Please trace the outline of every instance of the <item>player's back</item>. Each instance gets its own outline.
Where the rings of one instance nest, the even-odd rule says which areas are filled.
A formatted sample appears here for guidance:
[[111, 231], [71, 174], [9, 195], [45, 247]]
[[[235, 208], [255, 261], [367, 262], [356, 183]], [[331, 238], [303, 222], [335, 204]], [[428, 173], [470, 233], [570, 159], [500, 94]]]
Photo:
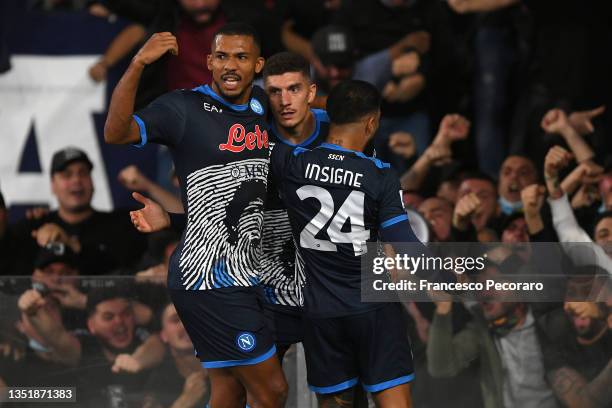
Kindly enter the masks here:
[[306, 276], [304, 299], [306, 313], [313, 317], [330, 317], [354, 314], [375, 308], [381, 305], [360, 303], [361, 258], [367, 251], [366, 243], [376, 241], [381, 224], [407, 219], [401, 203], [399, 182], [396, 175], [387, 164], [358, 152], [348, 150], [336, 145], [325, 143], [312, 150], [298, 148], [291, 150], [286, 147], [274, 151], [272, 157], [273, 172], [282, 176], [283, 181], [280, 190], [288, 209], [294, 235], [305, 264]]

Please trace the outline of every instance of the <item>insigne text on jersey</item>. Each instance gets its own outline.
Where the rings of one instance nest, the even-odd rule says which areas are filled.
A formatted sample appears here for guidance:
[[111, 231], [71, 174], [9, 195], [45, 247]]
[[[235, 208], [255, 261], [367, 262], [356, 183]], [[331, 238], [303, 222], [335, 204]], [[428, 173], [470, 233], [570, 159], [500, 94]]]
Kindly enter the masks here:
[[304, 178], [323, 182], [344, 185], [358, 188], [361, 187], [361, 179], [364, 175], [361, 173], [355, 172], [342, 168], [338, 168], [330, 166], [320, 166], [316, 164], [308, 163], [305, 170]]
[[245, 128], [242, 124], [237, 123], [231, 126], [228, 133], [228, 138], [226, 143], [219, 144], [219, 150], [227, 150], [234, 153], [242, 152], [245, 148], [249, 150], [260, 149], [264, 148], [268, 149], [269, 147], [267, 130], [261, 131], [259, 125], [255, 125], [255, 132], [247, 132]]

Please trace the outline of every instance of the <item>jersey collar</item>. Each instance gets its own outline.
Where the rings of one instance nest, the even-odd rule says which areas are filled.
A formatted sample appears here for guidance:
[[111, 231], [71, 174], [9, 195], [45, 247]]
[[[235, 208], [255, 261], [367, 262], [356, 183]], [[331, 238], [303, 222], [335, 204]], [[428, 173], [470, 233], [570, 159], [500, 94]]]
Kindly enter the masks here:
[[283, 143], [292, 147], [298, 147], [296, 146], [304, 147], [310, 145], [319, 136], [320, 132], [321, 125], [321, 121], [318, 115], [316, 115], [314, 111], [310, 108], [310, 113], [314, 116], [315, 122], [315, 128], [312, 134], [308, 138], [301, 142], [297, 144], [293, 143], [282, 136], [276, 125], [276, 121], [271, 120], [271, 130], [276, 137]]
[[242, 112], [247, 110], [249, 107], [249, 103], [243, 104], [233, 104], [227, 101], [221, 96], [216, 93], [210, 86], [206, 84], [207, 85], [202, 85], [193, 89], [193, 90], [204, 94], [209, 96], [219, 102], [234, 110]]

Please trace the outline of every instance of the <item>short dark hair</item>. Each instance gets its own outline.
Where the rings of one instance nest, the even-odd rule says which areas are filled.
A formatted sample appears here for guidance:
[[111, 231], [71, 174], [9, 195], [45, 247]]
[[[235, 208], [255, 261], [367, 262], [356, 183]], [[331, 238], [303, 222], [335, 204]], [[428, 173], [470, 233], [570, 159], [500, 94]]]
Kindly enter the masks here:
[[263, 75], [264, 81], [268, 76], [279, 75], [296, 72], [301, 73], [310, 80], [310, 63], [302, 56], [293, 52], [281, 52], [273, 55], [267, 59], [263, 69]]
[[213, 37], [213, 44], [217, 37], [221, 35], [225, 35], [248, 36], [252, 38], [259, 51], [261, 52], [261, 40], [259, 35], [257, 31], [250, 25], [246, 23], [238, 22], [231, 22], [233, 23], [228, 23], [223, 26], [217, 31]]
[[0, 209], [5, 209], [6, 207], [5, 201], [1, 191], [0, 192]]
[[488, 182], [492, 184], [494, 188], [497, 188], [497, 182], [491, 177], [487, 174], [483, 172], [477, 171], [466, 171], [459, 177], [460, 184], [469, 179], [474, 179]]
[[358, 80], [347, 80], [340, 83], [333, 88], [330, 93], [327, 102], [327, 112], [332, 123], [341, 125], [356, 122], [365, 116], [376, 112], [380, 109], [381, 99], [380, 93], [375, 86], [367, 82]]
[[86, 308], [87, 316], [90, 317], [95, 313], [97, 305], [105, 301], [116, 299], [125, 299], [129, 301], [131, 298], [129, 295], [127, 288], [123, 285], [117, 283], [117, 286], [109, 287], [98, 288], [94, 289], [88, 293], [86, 304]]
[[609, 211], [606, 211], [597, 215], [595, 219], [593, 230], [593, 235], [594, 235], [597, 225], [604, 219], [608, 218], [612, 218], [612, 210], [607, 210]]

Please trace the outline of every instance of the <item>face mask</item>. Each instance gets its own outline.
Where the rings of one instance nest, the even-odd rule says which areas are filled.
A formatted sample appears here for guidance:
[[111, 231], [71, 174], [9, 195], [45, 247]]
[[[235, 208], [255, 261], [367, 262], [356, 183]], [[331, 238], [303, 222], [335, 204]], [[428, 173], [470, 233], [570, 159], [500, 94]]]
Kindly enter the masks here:
[[502, 197], [500, 197], [498, 201], [502, 212], [506, 215], [510, 215], [516, 212], [518, 212], [522, 210], [523, 206], [522, 201], [512, 202], [509, 201]]
[[49, 348], [43, 345], [37, 341], [31, 338], [30, 338], [28, 343], [30, 348], [35, 351], [46, 353], [53, 351]]
[[507, 314], [489, 323], [489, 329], [496, 335], [501, 337], [505, 336], [511, 332], [521, 319], [522, 306], [518, 306]]

